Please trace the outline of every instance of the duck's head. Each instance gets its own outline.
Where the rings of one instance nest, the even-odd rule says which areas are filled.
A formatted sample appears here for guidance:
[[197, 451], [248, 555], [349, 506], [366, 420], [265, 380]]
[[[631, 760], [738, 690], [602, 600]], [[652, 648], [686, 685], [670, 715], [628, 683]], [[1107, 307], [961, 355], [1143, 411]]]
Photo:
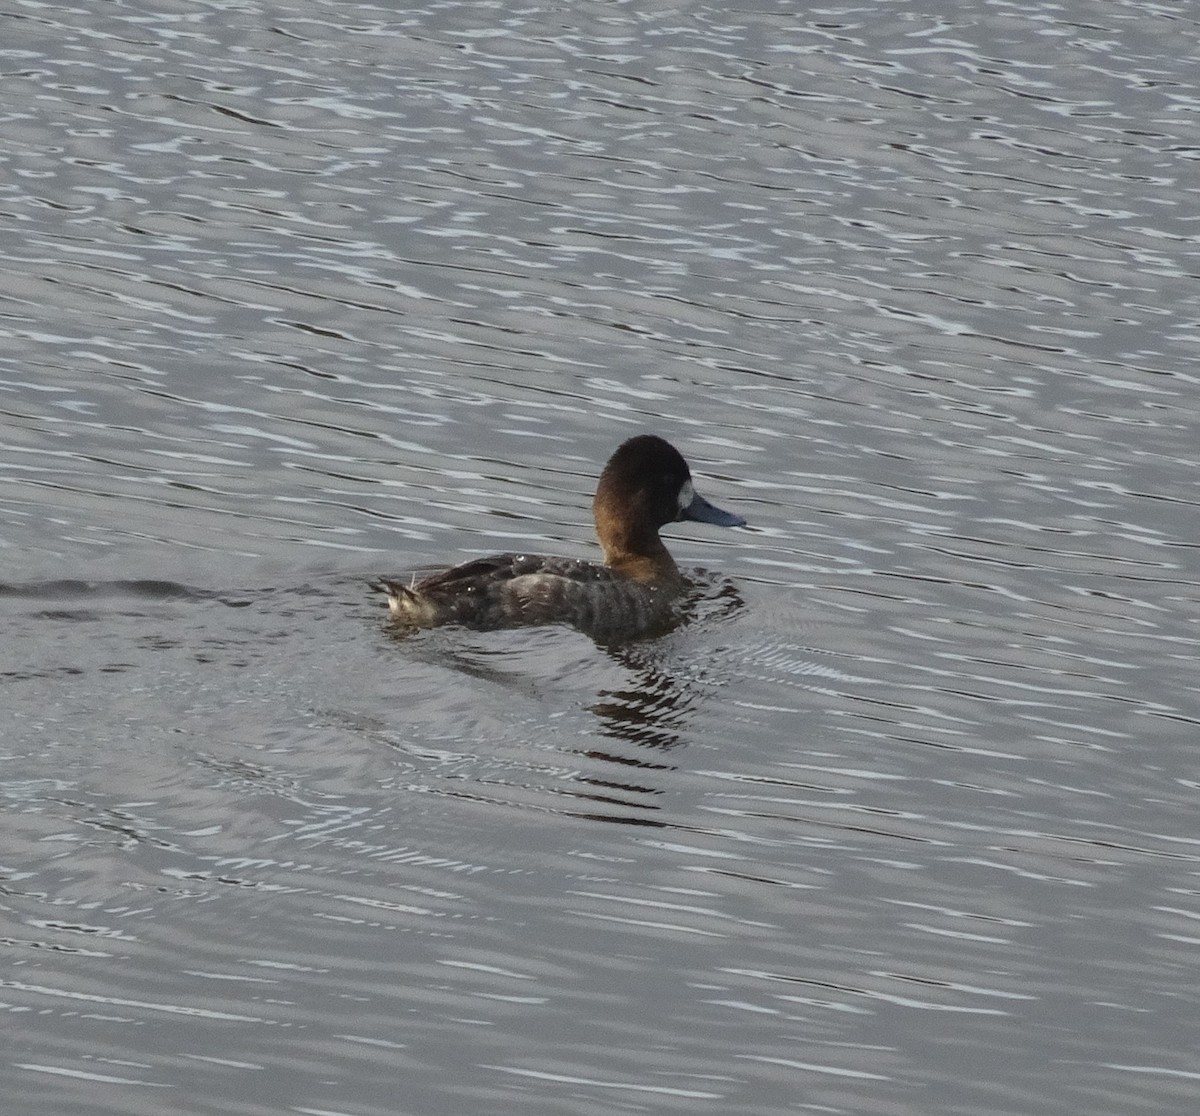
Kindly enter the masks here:
[[746, 519], [716, 507], [695, 491], [689, 467], [683, 457], [670, 443], [655, 435], [639, 435], [624, 442], [609, 459], [600, 477], [593, 504], [597, 533], [610, 565], [619, 566], [632, 560], [649, 559], [661, 564], [664, 554], [673, 572], [674, 565], [658, 537], [659, 529], [672, 521], [689, 520], [730, 527], [745, 526]]

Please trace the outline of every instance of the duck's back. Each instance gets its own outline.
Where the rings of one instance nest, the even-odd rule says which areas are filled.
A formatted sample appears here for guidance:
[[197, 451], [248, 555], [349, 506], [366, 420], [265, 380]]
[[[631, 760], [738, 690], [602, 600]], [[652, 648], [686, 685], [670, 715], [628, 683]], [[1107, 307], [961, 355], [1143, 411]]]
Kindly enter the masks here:
[[600, 640], [633, 638], [668, 623], [680, 585], [642, 583], [601, 564], [576, 559], [507, 553], [473, 560], [434, 574], [409, 587], [395, 581], [384, 581], [393, 615], [398, 620], [421, 628], [450, 623], [481, 630], [565, 622]]

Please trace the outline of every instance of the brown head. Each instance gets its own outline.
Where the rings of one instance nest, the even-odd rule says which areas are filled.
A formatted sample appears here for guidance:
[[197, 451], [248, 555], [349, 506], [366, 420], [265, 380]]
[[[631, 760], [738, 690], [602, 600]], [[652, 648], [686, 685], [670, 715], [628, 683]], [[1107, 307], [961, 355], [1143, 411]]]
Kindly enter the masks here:
[[688, 465], [680, 453], [664, 439], [654, 435], [639, 435], [623, 443], [608, 461], [600, 477], [593, 504], [596, 529], [608, 565], [639, 581], [653, 581], [665, 578], [678, 579], [678, 568], [658, 536], [659, 528], [671, 522], [688, 519], [724, 526], [742, 526], [746, 520], [717, 508], [695, 492]]

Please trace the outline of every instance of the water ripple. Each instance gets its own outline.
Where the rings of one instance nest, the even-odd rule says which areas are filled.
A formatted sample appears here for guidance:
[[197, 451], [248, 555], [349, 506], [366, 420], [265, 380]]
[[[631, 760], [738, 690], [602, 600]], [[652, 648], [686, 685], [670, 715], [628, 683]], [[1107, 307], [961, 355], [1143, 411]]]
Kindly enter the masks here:
[[[215, 1110], [393, 1112], [397, 1080], [423, 1111], [555, 1111], [651, 1105], [691, 1112], [842, 1110], [1159, 1112], [1179, 1109], [1195, 1058], [1177, 1024], [1195, 939], [1196, 495], [1194, 139], [1196, 22], [1159, 4], [1096, 9], [1083, 21], [1052, 5], [762, 11], [584, 2], [557, 11], [455, 3], [379, 9], [249, 2], [180, 8], [27, 4], [4, 14], [0, 211], [0, 528], [5, 740], [4, 997], [25, 1022], [8, 1092], [19, 1110], [149, 1113], [168, 1086]], [[679, 442], [714, 497], [748, 515], [753, 529], [725, 536], [668, 529], [682, 566], [708, 568], [692, 622], [661, 640], [610, 653], [567, 630], [389, 639], [368, 581], [503, 548], [595, 555], [588, 507], [598, 467], [622, 438], [646, 428]]]

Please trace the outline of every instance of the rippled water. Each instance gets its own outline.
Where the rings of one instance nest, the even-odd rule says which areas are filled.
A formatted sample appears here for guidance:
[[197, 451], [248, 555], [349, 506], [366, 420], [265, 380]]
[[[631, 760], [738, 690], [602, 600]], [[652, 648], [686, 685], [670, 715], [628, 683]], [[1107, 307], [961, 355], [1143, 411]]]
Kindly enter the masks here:
[[[1197, 470], [1197, 20], [1181, 6], [981, 3], [729, 6], [283, 3], [29, 3], [0, 5], [0, 573], [3, 842], [0, 852], [0, 1083], [15, 1111], [44, 1113], [757, 1113], [1152, 1114], [1190, 1110], [1198, 1090], [1200, 905]], [[668, 545], [712, 587], [693, 622], [663, 638], [605, 652], [567, 629], [390, 638], [368, 580], [504, 548], [594, 554], [588, 507], [596, 471], [618, 441], [642, 429], [666, 434], [688, 455], [707, 495], [751, 520], [744, 532], [676, 527]]]

